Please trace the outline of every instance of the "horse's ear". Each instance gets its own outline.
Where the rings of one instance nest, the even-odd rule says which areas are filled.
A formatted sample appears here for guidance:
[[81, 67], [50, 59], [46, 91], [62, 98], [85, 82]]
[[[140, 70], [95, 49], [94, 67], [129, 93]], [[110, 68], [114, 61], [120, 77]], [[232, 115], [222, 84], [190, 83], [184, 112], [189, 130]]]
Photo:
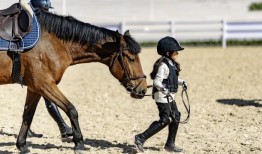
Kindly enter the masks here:
[[117, 29], [116, 32], [116, 33], [118, 41], [120, 40], [121, 35]]
[[120, 34], [118, 30], [116, 30], [116, 33], [119, 38], [120, 36]]
[[124, 38], [122, 34], [117, 31], [119, 30], [116, 30], [117, 40], [117, 42], [122, 43], [124, 40]]
[[124, 35], [131, 36], [129, 30], [126, 30], [124, 34]]

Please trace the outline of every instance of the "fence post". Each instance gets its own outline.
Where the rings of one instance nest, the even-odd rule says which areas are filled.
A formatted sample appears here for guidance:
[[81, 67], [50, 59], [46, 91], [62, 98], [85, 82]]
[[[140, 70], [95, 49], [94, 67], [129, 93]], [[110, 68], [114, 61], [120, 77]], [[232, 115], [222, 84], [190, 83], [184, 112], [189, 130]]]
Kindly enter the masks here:
[[170, 30], [171, 36], [175, 38], [175, 34], [176, 36], [175, 31], [175, 22], [176, 21], [172, 20], [170, 22]]
[[222, 20], [222, 47], [225, 48], [226, 48], [227, 44], [227, 22], [224, 18], [224, 20]]

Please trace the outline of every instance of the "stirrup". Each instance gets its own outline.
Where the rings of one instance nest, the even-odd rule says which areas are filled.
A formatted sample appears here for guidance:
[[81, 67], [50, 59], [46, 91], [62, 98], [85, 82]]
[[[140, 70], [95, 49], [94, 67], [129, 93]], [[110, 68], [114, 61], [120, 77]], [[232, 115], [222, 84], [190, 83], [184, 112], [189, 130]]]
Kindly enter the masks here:
[[14, 42], [10, 40], [9, 42], [8, 49], [9, 51], [22, 52], [24, 51], [24, 42], [22, 37], [20, 36], [19, 35], [20, 42]]

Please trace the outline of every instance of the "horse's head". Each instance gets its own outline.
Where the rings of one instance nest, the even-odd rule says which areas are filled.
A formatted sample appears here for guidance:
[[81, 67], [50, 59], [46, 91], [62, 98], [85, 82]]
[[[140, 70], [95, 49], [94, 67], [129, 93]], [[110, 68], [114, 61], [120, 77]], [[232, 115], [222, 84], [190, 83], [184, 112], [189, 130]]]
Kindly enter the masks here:
[[60, 44], [50, 39], [51, 36], [55, 36], [57, 41], [61, 41], [61, 45], [65, 45], [65, 47], [57, 47], [56, 50], [60, 52], [66, 51], [60, 48], [66, 48], [72, 59], [72, 61], [69, 60], [70, 65], [82, 63], [95, 62], [100, 62], [106, 64], [109, 68], [113, 76], [119, 80], [121, 84], [125, 87], [128, 92], [130, 92], [132, 97], [137, 98], [141, 98], [145, 95], [147, 88], [146, 77], [143, 72], [138, 54], [141, 49], [139, 45], [129, 34], [129, 32], [127, 32], [123, 35], [117, 32], [85, 23], [79, 21], [70, 16], [59, 16], [49, 12], [44, 11], [40, 11], [38, 15], [39, 22], [43, 31], [52, 34], [48, 39], [46, 36], [45, 40], [51, 42], [55, 44]]
[[146, 76], [143, 72], [138, 53], [139, 53], [141, 49], [138, 43], [133, 40], [130, 35], [128, 31], [123, 35], [122, 35], [117, 32], [118, 33], [117, 46], [117, 50], [113, 55], [111, 59], [110, 70], [113, 76], [117, 78], [120, 82], [123, 85], [133, 98], [143, 98], [146, 93], [147, 89]]

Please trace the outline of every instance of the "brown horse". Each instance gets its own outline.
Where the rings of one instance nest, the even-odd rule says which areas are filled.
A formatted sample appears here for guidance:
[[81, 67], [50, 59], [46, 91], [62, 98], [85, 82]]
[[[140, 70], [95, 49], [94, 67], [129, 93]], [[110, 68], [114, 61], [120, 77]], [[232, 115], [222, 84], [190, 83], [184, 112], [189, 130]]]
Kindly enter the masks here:
[[[73, 130], [73, 140], [75, 144], [75, 150], [80, 151], [84, 149], [84, 143], [78, 120], [78, 113], [74, 106], [64, 95], [59, 89], [57, 85], [60, 81], [65, 71], [69, 66], [82, 63], [99, 62], [108, 66], [111, 73], [126, 89], [130, 93], [131, 97], [138, 98], [143, 98], [146, 92], [147, 85], [138, 54], [141, 50], [139, 44], [126, 32], [123, 36], [120, 33], [79, 21], [69, 16], [61, 16], [44, 11], [40, 11], [37, 15], [41, 28], [41, 37], [37, 45], [29, 51], [21, 53], [21, 75], [27, 88], [27, 93], [23, 116], [23, 122], [17, 140], [16, 146], [22, 153], [29, 152], [26, 143], [26, 136], [34, 115], [38, 102], [42, 96], [53, 102], [66, 113], [70, 120]], [[14, 83], [12, 76], [12, 59], [8, 51], [2, 51], [0, 54], [0, 84], [10, 84]]]

